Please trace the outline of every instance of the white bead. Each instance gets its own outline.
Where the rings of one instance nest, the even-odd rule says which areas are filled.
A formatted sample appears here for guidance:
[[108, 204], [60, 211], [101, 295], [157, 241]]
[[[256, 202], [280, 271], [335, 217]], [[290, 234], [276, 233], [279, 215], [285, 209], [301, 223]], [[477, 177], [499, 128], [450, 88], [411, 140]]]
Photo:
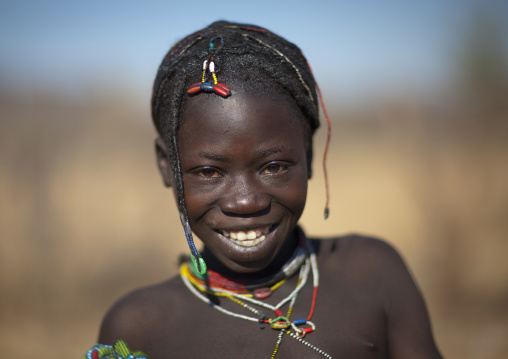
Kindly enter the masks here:
[[209, 67], [210, 72], [213, 73], [215, 72], [214, 66], [214, 62], [212, 61], [211, 60]]
[[203, 70], [206, 70], [207, 66], [207, 64], [208, 60], [205, 60], [203, 64]]

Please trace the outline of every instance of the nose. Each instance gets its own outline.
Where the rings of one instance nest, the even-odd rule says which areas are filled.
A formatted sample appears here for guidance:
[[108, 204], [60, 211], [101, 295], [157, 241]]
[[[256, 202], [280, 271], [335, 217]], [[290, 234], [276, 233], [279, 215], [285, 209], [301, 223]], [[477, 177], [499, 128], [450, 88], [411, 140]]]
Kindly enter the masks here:
[[260, 184], [256, 183], [255, 179], [241, 178], [236, 178], [226, 190], [226, 192], [219, 202], [219, 206], [224, 213], [229, 215], [244, 216], [261, 215], [268, 211], [270, 207], [270, 196], [262, 188]]

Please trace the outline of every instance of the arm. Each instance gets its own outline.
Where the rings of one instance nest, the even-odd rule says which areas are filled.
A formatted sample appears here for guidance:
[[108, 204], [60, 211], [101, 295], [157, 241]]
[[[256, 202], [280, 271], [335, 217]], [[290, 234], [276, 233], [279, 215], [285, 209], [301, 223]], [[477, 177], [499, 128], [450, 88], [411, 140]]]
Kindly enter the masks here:
[[380, 242], [380, 264], [382, 268], [382, 292], [387, 319], [388, 346], [391, 359], [398, 359], [409, 358], [420, 359], [442, 358], [434, 342], [431, 329], [429, 317], [422, 297], [402, 259], [396, 251], [386, 243]]
[[115, 304], [108, 312], [104, 318], [101, 327], [98, 342], [102, 344], [111, 345], [117, 340], [125, 340], [131, 348], [138, 348], [142, 347], [144, 340], [143, 335], [144, 331], [139, 327], [143, 326], [143, 321], [141, 316], [141, 312], [137, 307], [136, 303], [131, 302], [130, 298], [125, 298]]

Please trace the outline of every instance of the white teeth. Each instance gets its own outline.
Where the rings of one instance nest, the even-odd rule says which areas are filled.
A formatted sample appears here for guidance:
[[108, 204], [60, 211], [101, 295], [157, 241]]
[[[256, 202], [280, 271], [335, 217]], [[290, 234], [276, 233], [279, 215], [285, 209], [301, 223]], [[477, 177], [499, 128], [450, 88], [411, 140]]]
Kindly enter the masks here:
[[224, 230], [221, 232], [224, 236], [229, 238], [235, 243], [242, 246], [248, 247], [253, 246], [265, 240], [267, 234], [269, 230], [269, 226], [268, 226], [255, 230], [250, 230], [246, 232], [244, 231], [236, 231], [228, 232]]
[[256, 245], [261, 242], [265, 240], [266, 236], [264, 235], [262, 235], [262, 236], [256, 239], [252, 240], [247, 240], [241, 241], [237, 240], [233, 240], [234, 243], [244, 247], [251, 247]]

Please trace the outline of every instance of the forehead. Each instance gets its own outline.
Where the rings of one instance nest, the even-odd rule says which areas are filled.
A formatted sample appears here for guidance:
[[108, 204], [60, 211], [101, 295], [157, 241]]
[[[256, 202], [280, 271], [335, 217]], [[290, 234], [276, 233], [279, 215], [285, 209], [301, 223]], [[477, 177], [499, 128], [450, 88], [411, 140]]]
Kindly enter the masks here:
[[277, 98], [265, 96], [251, 95], [245, 92], [239, 92], [226, 99], [213, 94], [200, 94], [189, 99], [182, 111], [181, 122], [179, 133], [179, 150], [185, 152], [204, 144], [222, 152], [233, 152], [239, 143], [248, 144], [253, 148], [263, 147], [269, 143], [276, 144], [296, 150], [306, 148], [306, 134], [303, 115], [294, 105], [283, 97]]

